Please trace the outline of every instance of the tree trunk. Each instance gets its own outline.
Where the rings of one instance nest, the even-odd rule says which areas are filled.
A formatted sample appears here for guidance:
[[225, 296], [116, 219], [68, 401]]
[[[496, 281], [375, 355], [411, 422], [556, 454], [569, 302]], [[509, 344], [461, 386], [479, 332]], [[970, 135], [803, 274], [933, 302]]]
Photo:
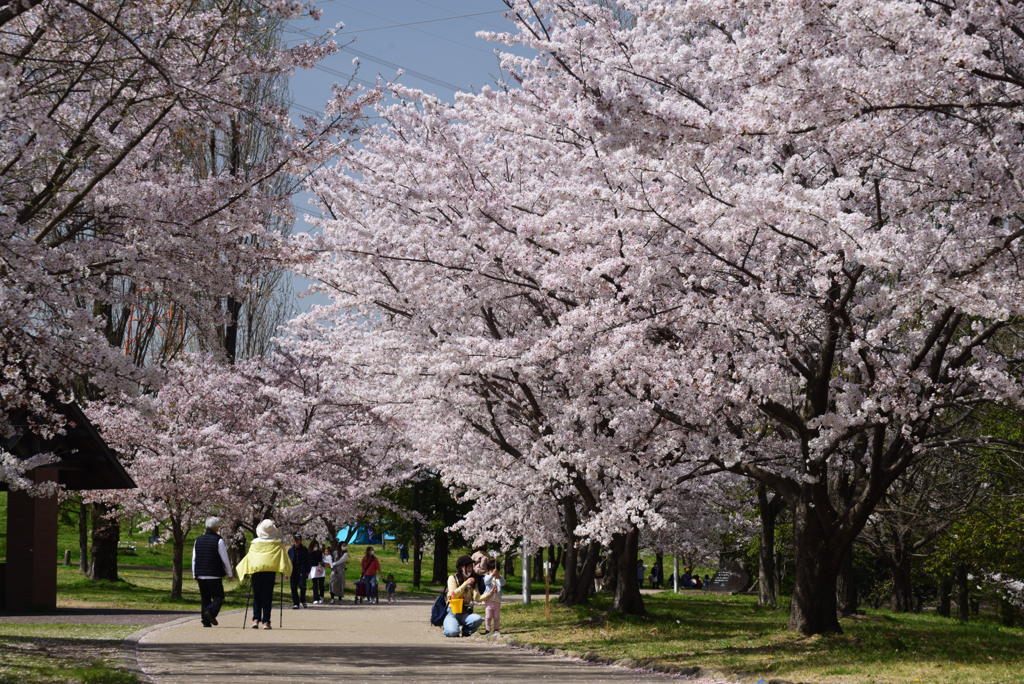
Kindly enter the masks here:
[[564, 605], [575, 605], [574, 601], [576, 593], [578, 561], [578, 556], [579, 550], [575, 543], [568, 543], [564, 555], [564, 559], [565, 567], [562, 587], [558, 597], [558, 602]]
[[443, 584], [447, 583], [448, 573], [449, 538], [447, 533], [442, 530], [438, 530], [434, 536], [434, 550], [432, 574], [432, 582], [435, 584]]
[[510, 549], [504, 554], [504, 565], [502, 573], [507, 580], [515, 575], [515, 569], [514, 565], [515, 555], [514, 550]]
[[760, 483], [757, 488], [759, 515], [761, 523], [758, 576], [758, 606], [762, 607], [769, 606], [773, 608], [777, 607], [778, 594], [776, 589], [775, 548], [775, 525], [777, 516], [782, 508], [782, 498], [777, 494], [769, 500], [767, 487]]
[[86, 575], [89, 571], [89, 557], [88, 548], [89, 544], [88, 529], [89, 508], [87, 504], [80, 501], [79, 520], [79, 549], [80, 555], [79, 570]]
[[842, 561], [837, 579], [836, 593], [837, 597], [837, 610], [840, 616], [845, 617], [855, 614], [859, 604], [856, 585], [853, 578], [853, 549], [851, 548]]
[[951, 596], [953, 585], [952, 579], [946, 578], [938, 583], [938, 600], [937, 613], [941, 616], [948, 618], [951, 616]]
[[897, 550], [896, 557], [890, 563], [893, 584], [891, 600], [891, 611], [897, 613], [908, 613], [913, 611], [912, 581], [911, 574], [911, 556], [909, 550]]
[[655, 561], [654, 566], [658, 568], [657, 575], [659, 579], [659, 582], [662, 582], [664, 578], [664, 557], [662, 553], [659, 552], [655, 554]]
[[555, 545], [548, 546], [548, 560], [550, 567], [548, 573], [549, 582], [555, 582], [557, 575], [557, 571], [564, 558], [565, 550], [564, 552], [565, 545], [560, 545], [557, 549], [557, 556]]
[[102, 503], [92, 503], [91, 508], [92, 538], [91, 559], [88, 576], [94, 580], [106, 580], [114, 582], [118, 581], [117, 560], [117, 554], [120, 530], [118, 521], [106, 514], [113, 509]]
[[639, 531], [635, 528], [626, 533], [618, 533], [613, 535], [612, 542], [617, 566], [615, 592], [610, 610], [632, 615], [647, 615], [637, 580], [637, 571]]
[[182, 599], [182, 594], [183, 557], [185, 538], [185, 534], [179, 519], [171, 518], [172, 536], [172, 576], [171, 599]]
[[415, 482], [413, 486], [413, 510], [414, 514], [413, 527], [413, 586], [417, 588], [421, 587], [422, 565], [422, 525], [419, 518], [420, 496], [420, 487], [419, 482]]
[[789, 621], [789, 629], [807, 635], [842, 632], [837, 616], [836, 583], [840, 559], [849, 549], [837, 549], [837, 540], [828, 536], [816, 511], [809, 500], [801, 500], [794, 506], [795, 579]]
[[783, 575], [783, 555], [781, 550], [776, 549], [774, 556], [774, 573], [772, 577], [774, 588], [775, 597], [780, 597], [782, 594], [781, 580]]
[[618, 556], [615, 543], [607, 548], [606, 564], [606, 572], [603, 584], [603, 591], [609, 591], [614, 592], [618, 582]]
[[544, 579], [544, 554], [545, 550], [543, 546], [537, 549], [534, 559], [532, 570], [532, 581], [540, 583], [543, 583]]
[[958, 612], [957, 616], [959, 621], [966, 623], [969, 619], [969, 592], [967, 566], [963, 563], [958, 563], [956, 567], [956, 580], [957, 594]]
[[246, 543], [241, 521], [234, 521], [229, 527], [231, 533], [226, 541], [226, 546], [229, 560], [233, 568], [246, 556]]

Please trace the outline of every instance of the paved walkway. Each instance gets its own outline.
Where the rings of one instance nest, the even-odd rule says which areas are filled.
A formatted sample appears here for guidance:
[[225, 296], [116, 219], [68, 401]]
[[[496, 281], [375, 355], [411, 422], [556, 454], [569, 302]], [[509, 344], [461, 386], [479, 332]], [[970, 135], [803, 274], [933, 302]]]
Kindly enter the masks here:
[[176, 619], [195, 614], [195, 611], [185, 612], [181, 611], [134, 609], [98, 608], [69, 608], [65, 607], [49, 613], [0, 613], [0, 623], [86, 624], [123, 625], [137, 625], [141, 626], [162, 624]]
[[141, 669], [159, 684], [226, 684], [390, 681], [411, 684], [485, 680], [490, 684], [519, 683], [582, 684], [586, 682], [670, 682], [670, 677], [552, 657], [496, 645], [478, 637], [447, 639], [427, 623], [431, 601], [407, 599], [396, 604], [316, 606], [297, 611], [285, 606], [283, 630], [278, 628], [279, 612], [275, 609], [272, 631], [241, 629], [243, 615], [236, 610], [221, 615], [218, 628], [203, 628], [196, 619], [147, 632], [138, 643], [137, 654]]

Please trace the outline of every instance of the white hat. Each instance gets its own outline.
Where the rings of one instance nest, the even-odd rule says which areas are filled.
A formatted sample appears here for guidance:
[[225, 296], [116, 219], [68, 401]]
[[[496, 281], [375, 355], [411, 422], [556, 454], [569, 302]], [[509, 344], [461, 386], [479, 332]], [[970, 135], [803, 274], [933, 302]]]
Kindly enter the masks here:
[[273, 521], [269, 519], [264, 519], [258, 526], [256, 531], [257, 535], [257, 539], [265, 541], [271, 540], [275, 541], [280, 539], [280, 535]]

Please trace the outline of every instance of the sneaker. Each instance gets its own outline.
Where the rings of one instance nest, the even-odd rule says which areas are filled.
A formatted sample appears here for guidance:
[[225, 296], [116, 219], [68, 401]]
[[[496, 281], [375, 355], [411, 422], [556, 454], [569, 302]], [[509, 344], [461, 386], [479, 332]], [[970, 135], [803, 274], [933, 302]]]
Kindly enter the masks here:
[[254, 620], [252, 624], [252, 629], [258, 629], [259, 625], [259, 624], [258, 620]]
[[212, 628], [213, 625], [208, 622], [205, 622], [201, 625], [205, 628]]
[[303, 602], [301, 605], [303, 609], [306, 609], [307, 607], [306, 603]]
[[331, 605], [335, 605], [336, 601], [333, 597], [331, 600]]
[[266, 630], [271, 630], [272, 628], [271, 624], [268, 622], [263, 624], [263, 629]]
[[293, 607], [294, 610], [296, 610], [300, 608], [299, 604], [294, 604]]
[[213, 626], [217, 626], [218, 624], [217, 618], [212, 615], [208, 616], [209, 621]]

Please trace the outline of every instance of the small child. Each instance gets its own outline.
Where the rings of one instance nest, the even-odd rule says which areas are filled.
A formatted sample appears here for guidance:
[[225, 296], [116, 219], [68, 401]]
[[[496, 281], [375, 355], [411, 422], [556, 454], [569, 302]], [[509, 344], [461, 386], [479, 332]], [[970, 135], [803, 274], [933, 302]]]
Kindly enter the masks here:
[[500, 628], [500, 614], [503, 580], [499, 573], [496, 559], [492, 558], [486, 561], [486, 567], [488, 572], [484, 577], [484, 593], [491, 592], [490, 596], [485, 601], [485, 634], [498, 632]]
[[394, 594], [396, 590], [396, 583], [394, 579], [392, 574], [389, 574], [385, 584], [387, 603], [391, 603], [395, 602]]

